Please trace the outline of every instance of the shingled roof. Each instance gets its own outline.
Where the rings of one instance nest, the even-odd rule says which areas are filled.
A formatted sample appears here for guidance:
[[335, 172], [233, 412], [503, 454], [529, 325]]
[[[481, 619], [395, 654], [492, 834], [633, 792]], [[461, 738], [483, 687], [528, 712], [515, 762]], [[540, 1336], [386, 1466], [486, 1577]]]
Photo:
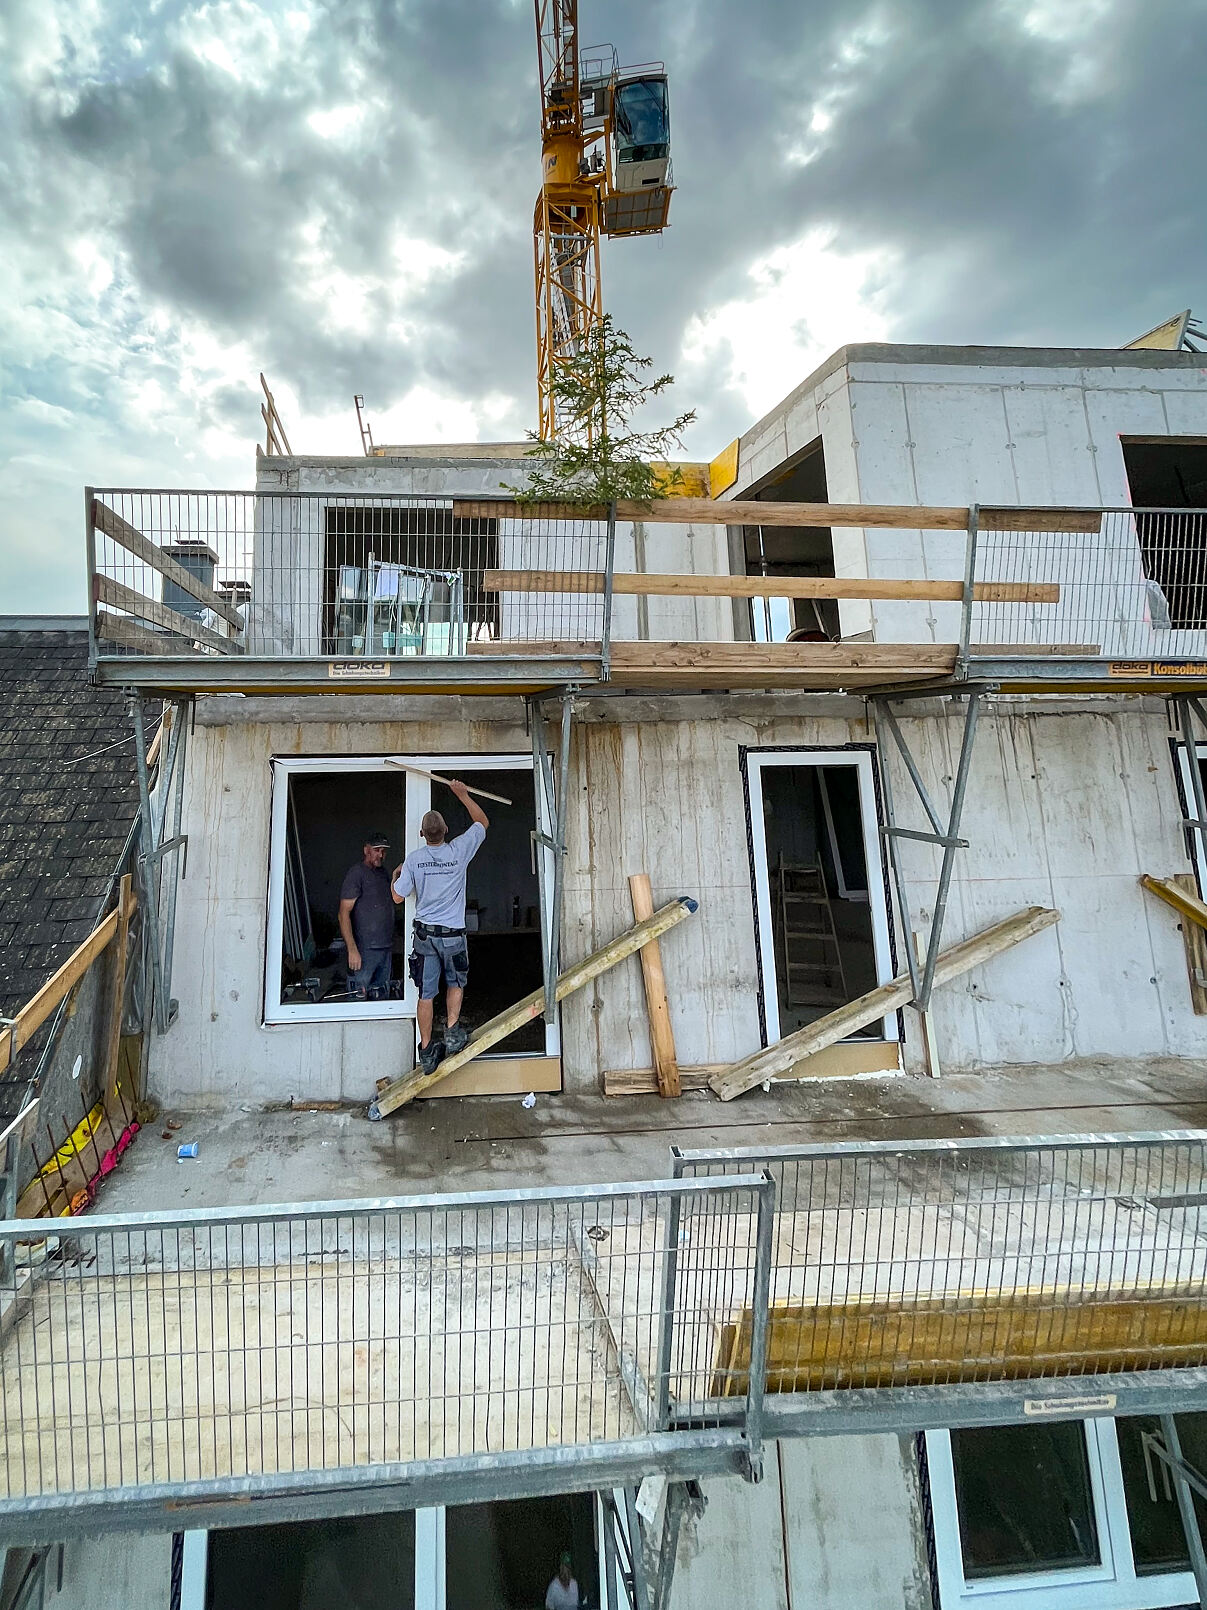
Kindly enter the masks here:
[[96, 921], [139, 807], [130, 723], [122, 690], [89, 685], [85, 622], [70, 618], [49, 630], [43, 621], [27, 627], [10, 621], [0, 625], [0, 1014], [10, 1016], [27, 1001], [87, 936]]

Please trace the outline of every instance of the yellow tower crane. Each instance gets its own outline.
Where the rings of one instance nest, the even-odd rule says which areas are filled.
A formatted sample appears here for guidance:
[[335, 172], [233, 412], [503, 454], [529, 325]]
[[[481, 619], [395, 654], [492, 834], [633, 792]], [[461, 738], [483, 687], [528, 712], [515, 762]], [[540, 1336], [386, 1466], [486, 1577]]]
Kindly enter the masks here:
[[536, 204], [534, 227], [539, 435], [552, 440], [559, 428], [553, 385], [558, 366], [574, 356], [602, 315], [599, 251], [600, 237], [657, 234], [666, 226], [673, 187], [670, 164], [667, 76], [661, 62], [621, 69], [613, 47], [599, 47], [579, 56], [576, 0], [535, 0], [542, 113], [542, 188]]

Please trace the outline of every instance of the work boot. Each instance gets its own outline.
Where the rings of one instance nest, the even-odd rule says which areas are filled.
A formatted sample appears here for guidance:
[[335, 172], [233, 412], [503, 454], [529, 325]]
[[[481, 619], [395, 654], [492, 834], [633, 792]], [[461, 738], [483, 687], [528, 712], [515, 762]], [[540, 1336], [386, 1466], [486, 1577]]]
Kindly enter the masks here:
[[467, 1045], [469, 1038], [469, 1033], [459, 1020], [455, 1025], [448, 1028], [444, 1038], [444, 1045], [446, 1054], [451, 1056], [460, 1052]]
[[425, 1046], [421, 1046], [419, 1052], [419, 1063], [423, 1074], [430, 1074], [435, 1071], [445, 1053], [445, 1043], [434, 1038]]

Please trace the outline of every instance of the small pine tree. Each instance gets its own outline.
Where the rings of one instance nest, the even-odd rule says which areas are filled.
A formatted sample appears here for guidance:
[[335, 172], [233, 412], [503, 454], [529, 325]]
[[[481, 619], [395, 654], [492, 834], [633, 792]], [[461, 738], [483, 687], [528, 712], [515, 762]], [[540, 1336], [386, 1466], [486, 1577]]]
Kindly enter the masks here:
[[606, 505], [613, 501], [644, 502], [664, 498], [677, 490], [682, 478], [678, 469], [659, 476], [650, 462], [662, 461], [696, 417], [694, 410], [681, 415], [667, 426], [644, 433], [630, 429], [631, 417], [652, 398], [660, 396], [674, 381], [670, 373], [646, 380], [652, 359], [638, 356], [628, 335], [605, 314], [580, 345], [578, 353], [554, 369], [552, 394], [560, 431], [552, 441], [528, 432], [534, 444], [526, 456], [536, 461], [529, 483], [521, 488], [503, 485], [521, 501]]

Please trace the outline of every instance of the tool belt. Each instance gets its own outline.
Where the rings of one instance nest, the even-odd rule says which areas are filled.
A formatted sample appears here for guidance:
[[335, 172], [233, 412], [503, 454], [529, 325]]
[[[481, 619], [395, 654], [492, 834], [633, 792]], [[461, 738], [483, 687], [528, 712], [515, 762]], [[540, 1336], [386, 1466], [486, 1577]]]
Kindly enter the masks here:
[[465, 928], [452, 928], [439, 925], [425, 924], [415, 918], [413, 925], [416, 936], [420, 938], [436, 937], [445, 938], [464, 937], [466, 933]]

